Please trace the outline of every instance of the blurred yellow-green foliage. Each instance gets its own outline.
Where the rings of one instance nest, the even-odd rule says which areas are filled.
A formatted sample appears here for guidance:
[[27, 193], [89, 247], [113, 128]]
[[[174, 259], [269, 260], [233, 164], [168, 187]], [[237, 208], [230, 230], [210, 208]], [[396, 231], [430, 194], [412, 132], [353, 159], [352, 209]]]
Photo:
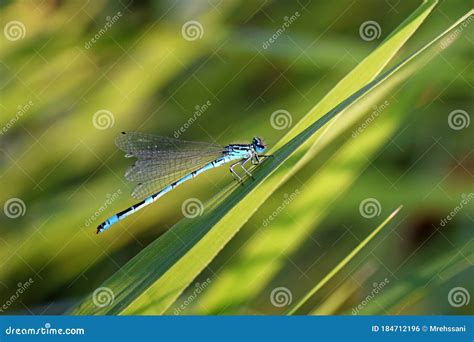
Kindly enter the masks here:
[[[87, 296], [138, 253], [182, 218], [182, 203], [191, 196], [205, 202], [232, 180], [226, 169], [212, 171], [176, 190], [155, 204], [96, 237], [95, 228], [102, 220], [135, 202], [128, 195], [134, 186], [121, 177], [129, 163], [114, 146], [114, 137], [122, 131], [140, 131], [222, 144], [247, 141], [259, 134], [270, 147], [421, 4], [417, 1], [366, 0], [310, 1], [52, 1], [44, 1], [1, 1], [0, 70], [0, 174], [2, 214], [0, 220], [0, 305], [1, 313], [42, 314], [64, 313]], [[473, 111], [473, 29], [468, 24], [460, 39], [372, 107], [364, 109], [372, 120], [357, 123], [332, 140], [310, 164], [272, 195], [167, 313], [185, 314], [277, 314], [283, 311], [269, 299], [274, 291], [284, 286], [296, 302], [382, 220], [401, 204], [405, 206], [394, 224], [314, 297], [307, 309], [314, 314], [351, 314], [382, 282], [384, 286], [357, 314], [464, 314], [472, 310], [472, 302], [458, 307], [449, 302], [449, 290], [460, 286], [473, 295], [472, 263], [473, 259], [473, 124], [468, 125]], [[471, 9], [472, 3], [466, 0], [445, 0], [437, 6], [391, 64], [427, 43]], [[287, 111], [291, 122], [276, 128], [271, 115], [277, 111]], [[375, 199], [377, 215], [361, 215], [360, 206], [368, 199]], [[301, 219], [309, 225], [294, 241], [288, 241], [288, 234]], [[360, 29], [368, 20], [377, 23], [378, 31], [369, 40]], [[298, 196], [316, 196], [321, 199], [314, 207], [299, 205]], [[31, 281], [31, 285], [16, 298], [18, 289]], [[318, 175], [310, 189], [304, 182]], [[265, 278], [253, 287], [251, 279]], [[206, 286], [196, 297], [196, 287]], [[453, 115], [462, 121], [453, 125]]]

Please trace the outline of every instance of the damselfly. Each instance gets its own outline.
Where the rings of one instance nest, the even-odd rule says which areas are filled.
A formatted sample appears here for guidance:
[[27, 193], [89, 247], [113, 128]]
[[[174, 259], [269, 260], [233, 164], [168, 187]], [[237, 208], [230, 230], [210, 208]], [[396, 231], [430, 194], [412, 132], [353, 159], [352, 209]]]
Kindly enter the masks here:
[[250, 144], [231, 144], [224, 147], [207, 143], [186, 141], [136, 132], [123, 132], [116, 140], [116, 145], [126, 153], [125, 157], [133, 157], [138, 159], [125, 173], [125, 179], [139, 183], [131, 194], [135, 198], [144, 200], [110, 217], [97, 227], [97, 234], [109, 228], [115, 223], [134, 213], [157, 200], [164, 195], [183, 183], [206, 171], [220, 166], [226, 163], [233, 162], [230, 167], [230, 172], [237, 181], [242, 183], [243, 179], [234, 169], [239, 165], [247, 176], [254, 178], [246, 166], [249, 162], [254, 165], [258, 165], [266, 155], [261, 154], [267, 149], [261, 138], [255, 137]]

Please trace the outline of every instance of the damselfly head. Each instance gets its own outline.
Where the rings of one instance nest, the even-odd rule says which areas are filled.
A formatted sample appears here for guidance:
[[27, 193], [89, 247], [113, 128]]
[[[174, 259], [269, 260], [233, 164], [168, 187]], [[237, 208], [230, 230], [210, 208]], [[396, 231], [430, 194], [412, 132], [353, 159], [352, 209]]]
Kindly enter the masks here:
[[252, 141], [252, 145], [254, 149], [257, 153], [262, 153], [265, 151], [266, 147], [266, 146], [263, 141], [260, 137], [254, 137]]

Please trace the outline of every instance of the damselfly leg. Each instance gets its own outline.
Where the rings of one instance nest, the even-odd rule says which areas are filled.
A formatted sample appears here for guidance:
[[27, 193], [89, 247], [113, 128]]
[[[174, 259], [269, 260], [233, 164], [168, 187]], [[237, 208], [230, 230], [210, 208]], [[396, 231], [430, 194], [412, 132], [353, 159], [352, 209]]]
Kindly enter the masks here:
[[243, 185], [243, 181], [242, 179], [237, 173], [234, 169], [235, 167], [236, 166], [241, 163], [240, 161], [231, 165], [229, 169], [234, 179], [239, 183]]
[[257, 165], [261, 163], [263, 161], [260, 158], [264, 157], [262, 158], [275, 157], [272, 155], [259, 155], [255, 154], [251, 160], [253, 165]]
[[245, 164], [250, 161], [251, 161], [252, 157], [248, 157], [250, 158], [245, 159], [240, 162], [241, 167], [248, 176], [254, 180], [254, 178], [252, 174], [246, 169]]
[[247, 158], [245, 158], [231, 165], [229, 169], [233, 177], [239, 184], [243, 185], [244, 181], [242, 177], [235, 171], [235, 166], [239, 165], [245, 173], [247, 175], [253, 180], [255, 180], [254, 176], [253, 175], [249, 170], [246, 165], [249, 161], [253, 164], [251, 165], [257, 165], [261, 163], [262, 161], [261, 157], [265, 158], [270, 157], [274, 157], [271, 155], [261, 155], [253, 154], [253, 155]]

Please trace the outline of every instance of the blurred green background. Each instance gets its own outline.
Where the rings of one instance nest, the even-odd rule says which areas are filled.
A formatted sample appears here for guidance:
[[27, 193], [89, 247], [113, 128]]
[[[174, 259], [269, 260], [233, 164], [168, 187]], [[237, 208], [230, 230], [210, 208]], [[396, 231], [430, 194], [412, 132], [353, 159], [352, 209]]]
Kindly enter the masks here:
[[[0, 306], [2, 314], [62, 314], [94, 290], [136, 254], [182, 218], [182, 203], [191, 196], [205, 202], [232, 180], [225, 168], [203, 175], [98, 237], [94, 228], [107, 217], [135, 202], [128, 196], [133, 186], [121, 177], [130, 162], [114, 147], [114, 137], [122, 131], [140, 131], [222, 144], [247, 141], [260, 134], [271, 147], [335, 85], [420, 5], [420, 1], [218, 1], [1, 1], [0, 70], [0, 174], [2, 214], [0, 220]], [[320, 156], [274, 194], [171, 308], [169, 314], [280, 314], [281, 308], [270, 300], [275, 290], [284, 287], [294, 300], [304, 294], [380, 222], [401, 203], [405, 206], [393, 225], [311, 300], [308, 310], [315, 314], [351, 314], [362, 303], [356, 314], [464, 314], [472, 312], [472, 301], [458, 307], [448, 301], [450, 290], [460, 287], [473, 294], [473, 227], [473, 124], [467, 124], [473, 111], [473, 31], [470, 25], [463, 37], [366, 113], [378, 113], [361, 133], [353, 134], [361, 122], [349, 129], [322, 150]], [[399, 54], [405, 55], [424, 45], [470, 10], [472, 1], [442, 0]], [[370, 151], [361, 163], [333, 164], [317, 188], [304, 188], [304, 181], [330, 163], [342, 144], [382, 130], [391, 124], [391, 136], [376, 145], [366, 142]], [[291, 231], [298, 215], [309, 215], [314, 222], [292, 249], [279, 248], [278, 230]], [[245, 252], [264, 230], [273, 246], [260, 255]], [[297, 197], [301, 191], [322, 198], [316, 208], [298, 207]], [[257, 288], [249, 279], [260, 277], [260, 260], [278, 262]], [[347, 191], [326, 202], [325, 191], [339, 186], [346, 174], [351, 174]], [[379, 36], [368, 40], [358, 30], [368, 20], [379, 24]], [[283, 129], [272, 124], [272, 114], [284, 109], [291, 120]], [[361, 215], [360, 205], [373, 198], [378, 216]], [[449, 116], [461, 112], [462, 127], [451, 128]], [[206, 284], [204, 292], [194, 295], [197, 284]], [[449, 214], [467, 198], [467, 203], [454, 215]], [[265, 220], [277, 211], [275, 222], [269, 225]], [[366, 155], [359, 145], [351, 153]], [[384, 121], [395, 115], [401, 120], [394, 122]], [[284, 24], [284, 32], [271, 39]], [[30, 283], [20, 296], [14, 295]], [[374, 295], [380, 283], [386, 284]]]

